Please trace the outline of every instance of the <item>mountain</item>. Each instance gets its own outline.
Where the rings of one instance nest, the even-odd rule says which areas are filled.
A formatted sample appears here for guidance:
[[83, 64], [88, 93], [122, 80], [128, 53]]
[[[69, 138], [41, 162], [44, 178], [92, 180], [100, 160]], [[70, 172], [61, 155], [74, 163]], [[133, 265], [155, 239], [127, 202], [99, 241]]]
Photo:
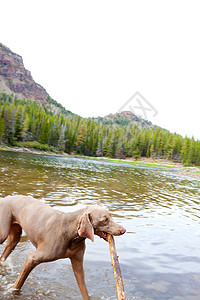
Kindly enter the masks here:
[[0, 92], [4, 92], [7, 94], [15, 94], [18, 98], [22, 99], [24, 98], [37, 101], [38, 102], [46, 103], [47, 96], [49, 96], [45, 89], [34, 81], [31, 75], [30, 71], [26, 70], [24, 66], [22, 57], [19, 55], [14, 53], [7, 47], [0, 43]]
[[60, 113], [67, 114], [72, 114], [72, 112], [66, 109], [60, 104], [56, 101], [51, 98], [43, 87], [35, 82], [32, 77], [31, 72], [25, 69], [23, 62], [23, 60], [21, 56], [13, 52], [6, 46], [0, 43], [0, 93], [4, 93], [7, 95], [11, 95], [13, 99], [15, 97], [19, 99], [24, 99], [34, 101], [45, 106], [46, 109], [56, 114]]
[[60, 104], [51, 98], [42, 86], [36, 83], [33, 79], [30, 72], [24, 68], [22, 57], [14, 53], [4, 45], [0, 44], [0, 144], [24, 147], [28, 147], [45, 150], [62, 151], [66, 152], [70, 154], [76, 153], [89, 156], [104, 156], [118, 158], [133, 157], [137, 159], [138, 157], [167, 158], [172, 160], [181, 161], [187, 165], [196, 165], [200, 166], [200, 141], [181, 136], [170, 132], [152, 124], [152, 123], [137, 116], [130, 111], [125, 111], [118, 113], [96, 118], [83, 118], [67, 110]]
[[130, 125], [135, 126], [133, 125], [137, 124], [139, 128], [150, 128], [155, 127], [150, 121], [143, 119], [130, 111], [121, 111], [123, 112], [112, 114], [110, 114], [104, 117], [102, 117], [94, 118], [95, 121], [102, 124], [107, 125], [111, 125], [116, 124], [124, 126]]
[[[22, 57], [19, 55], [13, 52], [6, 46], [0, 43], [0, 93], [4, 92], [6, 94], [15, 96], [19, 99], [28, 99], [43, 104], [50, 110], [53, 110], [55, 114], [59, 111], [66, 114], [71, 112], [66, 110], [63, 106], [51, 98], [43, 87], [35, 82], [32, 77], [30, 71], [26, 70], [24, 66]], [[104, 117], [93, 118], [99, 123], [107, 125], [111, 125], [116, 124], [125, 126], [129, 124], [133, 125], [137, 124], [141, 128], [149, 128], [154, 127], [152, 123], [137, 116], [130, 111], [123, 111], [123, 112], [114, 114], [110, 114]]]

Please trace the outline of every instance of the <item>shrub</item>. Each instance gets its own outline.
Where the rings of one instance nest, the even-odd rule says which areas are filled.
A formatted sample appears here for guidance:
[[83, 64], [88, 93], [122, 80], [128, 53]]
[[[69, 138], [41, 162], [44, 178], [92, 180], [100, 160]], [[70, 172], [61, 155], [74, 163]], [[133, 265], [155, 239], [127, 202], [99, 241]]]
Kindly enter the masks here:
[[58, 151], [55, 147], [51, 146], [50, 146], [47, 144], [42, 144], [36, 141], [28, 141], [30, 142], [26, 141], [28, 142], [17, 142], [16, 141], [15, 146], [28, 148], [32, 148], [37, 150], [48, 151], [54, 152], [57, 153]]

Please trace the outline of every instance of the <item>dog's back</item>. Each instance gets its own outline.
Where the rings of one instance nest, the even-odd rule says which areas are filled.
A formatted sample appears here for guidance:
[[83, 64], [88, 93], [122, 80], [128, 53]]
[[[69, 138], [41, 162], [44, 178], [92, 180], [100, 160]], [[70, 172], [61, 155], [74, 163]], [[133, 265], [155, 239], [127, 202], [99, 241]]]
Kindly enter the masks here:
[[[41, 201], [34, 198], [30, 196], [17, 195], [15, 196], [9, 196], [3, 199], [0, 199], [0, 243], [2, 243], [7, 237], [9, 233], [11, 225], [15, 223], [20, 225], [25, 232], [28, 237], [35, 246], [37, 245], [38, 236], [50, 218], [52, 217], [56, 218], [57, 214], [61, 213], [51, 208], [50, 206], [46, 205]], [[41, 229], [34, 231], [35, 226]]]

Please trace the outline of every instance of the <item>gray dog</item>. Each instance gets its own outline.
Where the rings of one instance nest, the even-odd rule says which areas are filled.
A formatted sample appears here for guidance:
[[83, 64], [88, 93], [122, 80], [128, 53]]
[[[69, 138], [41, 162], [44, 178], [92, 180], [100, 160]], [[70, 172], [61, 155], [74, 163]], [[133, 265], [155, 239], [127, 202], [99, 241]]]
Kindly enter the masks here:
[[32, 270], [38, 265], [43, 262], [48, 262], [63, 258], [70, 258], [73, 270], [82, 295], [85, 300], [89, 298], [84, 278], [83, 260], [85, 249], [85, 237], [94, 242], [94, 233], [108, 242], [107, 233], [118, 236], [124, 234], [126, 230], [121, 226], [117, 224], [113, 221], [109, 212], [101, 207], [97, 206], [89, 206], [71, 213], [66, 213], [55, 210], [49, 206], [29, 196], [19, 196], [11, 196], [0, 199], [0, 245], [7, 239], [7, 243], [4, 251], [0, 259], [0, 263], [6, 259], [18, 243], [20, 239], [23, 229], [27, 236], [35, 247], [37, 251], [30, 252], [25, 264], [18, 278], [14, 284], [14, 289], [19, 290]]

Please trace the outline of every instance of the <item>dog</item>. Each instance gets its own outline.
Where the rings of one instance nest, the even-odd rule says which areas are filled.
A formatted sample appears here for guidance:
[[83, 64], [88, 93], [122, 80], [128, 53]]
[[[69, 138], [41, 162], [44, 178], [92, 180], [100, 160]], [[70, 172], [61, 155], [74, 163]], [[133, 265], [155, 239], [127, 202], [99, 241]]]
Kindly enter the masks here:
[[0, 198], [0, 245], [7, 239], [6, 246], [3, 253], [0, 258], [0, 263], [6, 259], [16, 246], [20, 239], [23, 229], [29, 239], [36, 249], [34, 252], [30, 252], [22, 270], [18, 278], [13, 286], [14, 290], [20, 290], [31, 271], [41, 263], [54, 261], [63, 258], [69, 258], [79, 287], [84, 300], [89, 299], [88, 293], [84, 279], [83, 260], [85, 249], [85, 239], [87, 238], [94, 242], [94, 234], [108, 241], [107, 233], [117, 236], [124, 234], [126, 230], [120, 225], [113, 221], [111, 215], [108, 211], [97, 205], [87, 206], [74, 212], [66, 213], [56, 210], [36, 199], [30, 196], [25, 196], [19, 195], [17, 196], [9, 196], [5, 198]]

